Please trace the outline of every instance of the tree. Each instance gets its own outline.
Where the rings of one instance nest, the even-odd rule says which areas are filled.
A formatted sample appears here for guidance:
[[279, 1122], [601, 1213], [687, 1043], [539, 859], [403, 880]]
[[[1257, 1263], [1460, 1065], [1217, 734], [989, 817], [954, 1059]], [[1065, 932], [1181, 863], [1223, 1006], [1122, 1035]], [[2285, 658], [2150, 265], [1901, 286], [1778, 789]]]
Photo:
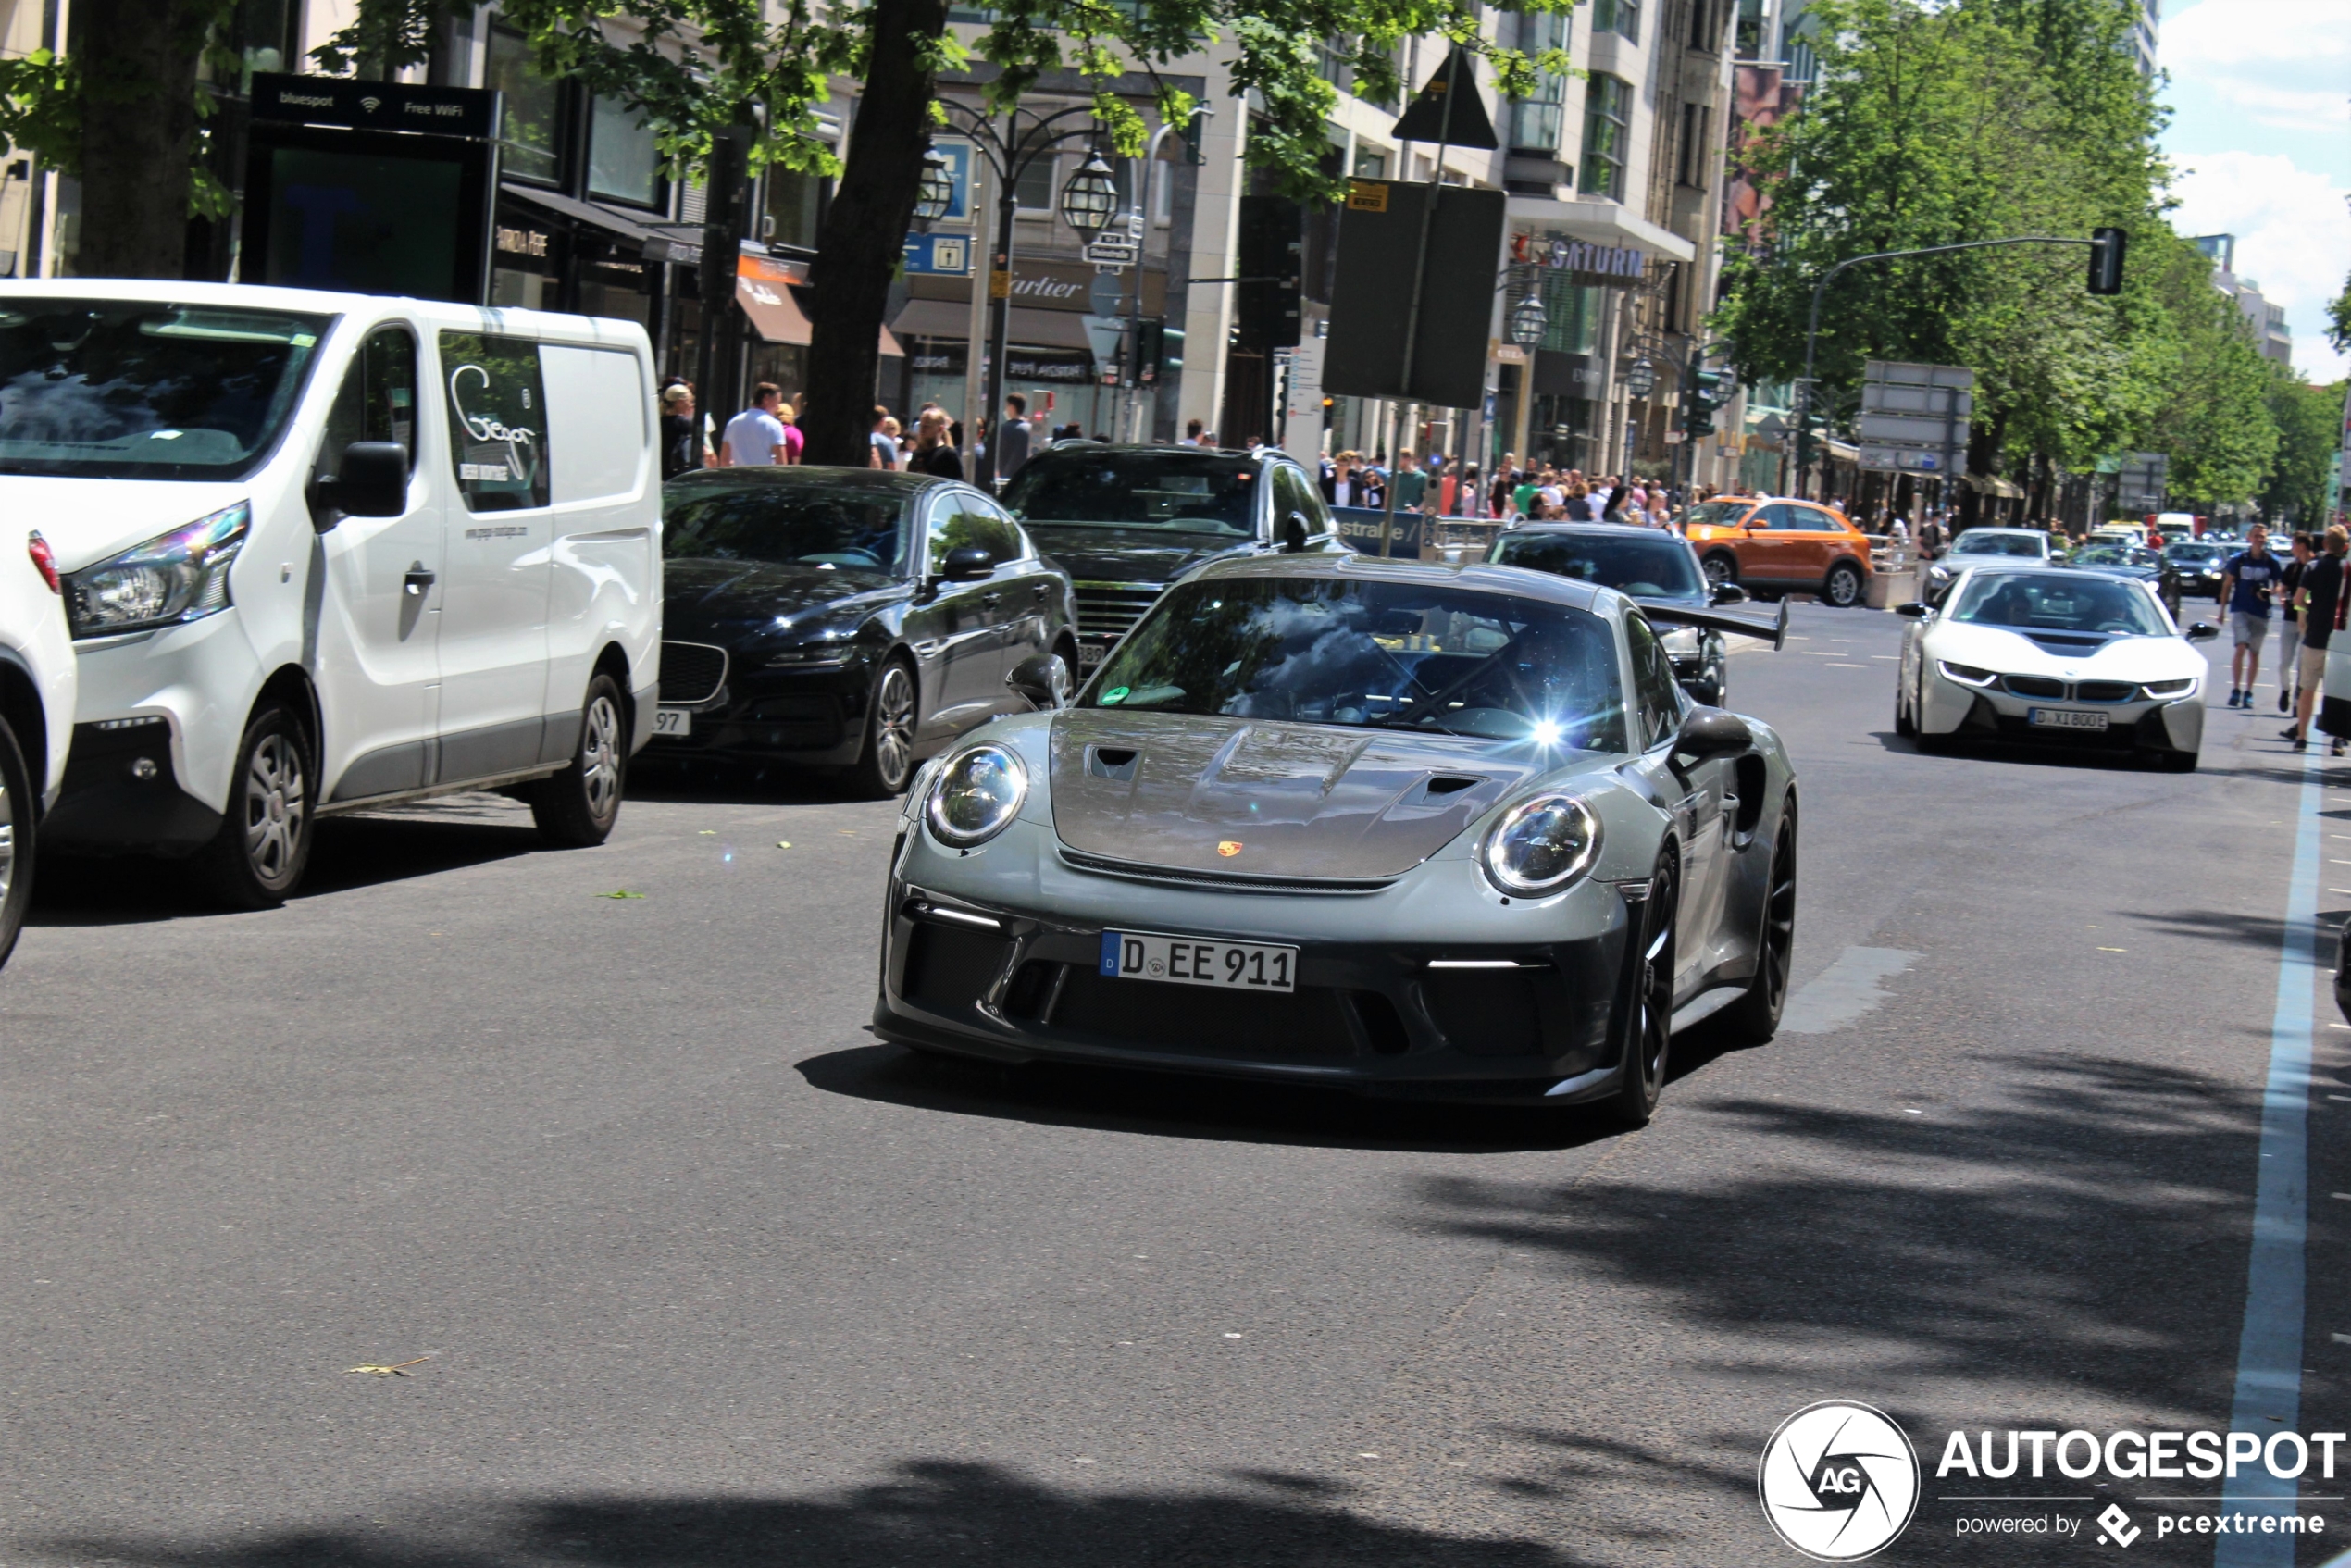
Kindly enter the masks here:
[[199, 68], [208, 42], [227, 20], [234, 0], [78, 0], [73, 11], [77, 48], [62, 62], [45, 48], [21, 59], [0, 61], [0, 139], [31, 151], [81, 181], [82, 191], [77, 268], [83, 275], [177, 278], [183, 274], [187, 217], [225, 212], [225, 193], [193, 166], [196, 132], [211, 101], [198, 88]]
[[2340, 382], [2325, 387], [2311, 386], [2288, 368], [2271, 364], [2266, 404], [2279, 436], [2275, 453], [2258, 496], [2264, 515], [2308, 528], [2324, 522], [2327, 481], [2338, 443], [2336, 423], [2351, 383]]
[[2351, 278], [2347, 276], [2344, 289], [2328, 305], [2329, 324], [2326, 335], [2331, 344], [2338, 353], [2351, 353]]
[[2165, 397], [2146, 429], [2146, 448], [2170, 456], [2169, 489], [2174, 497], [2208, 506], [2250, 501], [2261, 484], [2277, 449], [2278, 431], [2266, 400], [2275, 367], [2264, 358], [2234, 301], [2213, 285], [2211, 262], [2189, 243], [2167, 232], [2148, 236], [2152, 278], [2168, 330], [2162, 357], [2169, 372]]

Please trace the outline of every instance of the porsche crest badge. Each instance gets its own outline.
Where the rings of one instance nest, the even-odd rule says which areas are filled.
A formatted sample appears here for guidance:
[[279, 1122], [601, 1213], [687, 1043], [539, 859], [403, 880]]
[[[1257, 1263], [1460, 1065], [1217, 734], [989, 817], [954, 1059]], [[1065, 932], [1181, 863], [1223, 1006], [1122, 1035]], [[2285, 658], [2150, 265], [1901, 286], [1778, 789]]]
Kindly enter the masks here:
[[1238, 840], [1221, 840], [1217, 845], [1217, 852], [1221, 857], [1229, 858], [1239, 854], [1244, 845]]

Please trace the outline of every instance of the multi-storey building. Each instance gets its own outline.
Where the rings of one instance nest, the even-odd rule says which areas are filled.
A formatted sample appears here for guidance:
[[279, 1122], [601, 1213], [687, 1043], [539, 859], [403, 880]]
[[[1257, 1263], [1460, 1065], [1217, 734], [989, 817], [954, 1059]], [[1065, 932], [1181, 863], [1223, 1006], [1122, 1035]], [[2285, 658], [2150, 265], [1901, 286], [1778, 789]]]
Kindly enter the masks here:
[[2217, 234], [2195, 237], [2193, 244], [2214, 263], [2213, 284], [2234, 302], [2263, 356], [2283, 365], [2292, 365], [2293, 338], [2283, 307], [2265, 299], [2257, 281], [2235, 271], [2235, 235]]

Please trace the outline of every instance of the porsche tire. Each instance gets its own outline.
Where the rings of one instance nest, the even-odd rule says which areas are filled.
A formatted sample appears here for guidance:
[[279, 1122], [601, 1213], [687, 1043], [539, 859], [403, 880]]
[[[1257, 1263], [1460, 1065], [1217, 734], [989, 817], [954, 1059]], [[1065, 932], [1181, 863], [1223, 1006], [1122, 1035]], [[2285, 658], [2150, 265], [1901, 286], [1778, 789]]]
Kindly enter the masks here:
[[1675, 941], [1678, 920], [1678, 861], [1670, 845], [1655, 867], [1648, 897], [1642, 902], [1636, 943], [1627, 959], [1635, 968], [1624, 1035], [1624, 1066], [1616, 1089], [1602, 1104], [1608, 1119], [1625, 1128], [1646, 1126], [1655, 1111], [1670, 1065]]
[[1769, 864], [1756, 952], [1757, 972], [1743, 995], [1721, 1014], [1724, 1035], [1735, 1045], [1749, 1046], [1766, 1043], [1776, 1034], [1787, 994], [1795, 922], [1797, 857], [1797, 815], [1793, 797], [1785, 803]]

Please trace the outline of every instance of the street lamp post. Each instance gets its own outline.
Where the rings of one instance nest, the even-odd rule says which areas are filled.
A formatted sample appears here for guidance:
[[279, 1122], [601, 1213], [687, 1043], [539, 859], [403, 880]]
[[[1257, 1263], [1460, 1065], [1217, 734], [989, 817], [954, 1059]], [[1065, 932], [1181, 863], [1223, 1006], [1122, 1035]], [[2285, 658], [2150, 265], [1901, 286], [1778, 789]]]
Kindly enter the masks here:
[[[997, 425], [1001, 417], [1012, 305], [1011, 268], [1019, 181], [1039, 158], [1048, 156], [1066, 143], [1096, 141], [1090, 106], [1074, 107], [1041, 116], [1015, 108], [1006, 114], [1002, 131], [986, 116], [965, 105], [943, 99], [940, 106], [972, 139], [976, 154], [987, 160], [998, 192], [997, 233], [988, 272], [991, 314], [984, 408], [973, 421], [973, 429], [988, 429], [988, 462], [992, 471], [1001, 449]], [[1099, 210], [1104, 221], [1115, 199], [1115, 184], [1107, 182], [1108, 168], [1097, 154], [1071, 180], [1061, 196], [1062, 216], [1074, 226]], [[1054, 131], [1056, 124], [1082, 118], [1090, 123], [1081, 129]], [[1100, 196], [1104, 183], [1109, 183], [1109, 196]]]

